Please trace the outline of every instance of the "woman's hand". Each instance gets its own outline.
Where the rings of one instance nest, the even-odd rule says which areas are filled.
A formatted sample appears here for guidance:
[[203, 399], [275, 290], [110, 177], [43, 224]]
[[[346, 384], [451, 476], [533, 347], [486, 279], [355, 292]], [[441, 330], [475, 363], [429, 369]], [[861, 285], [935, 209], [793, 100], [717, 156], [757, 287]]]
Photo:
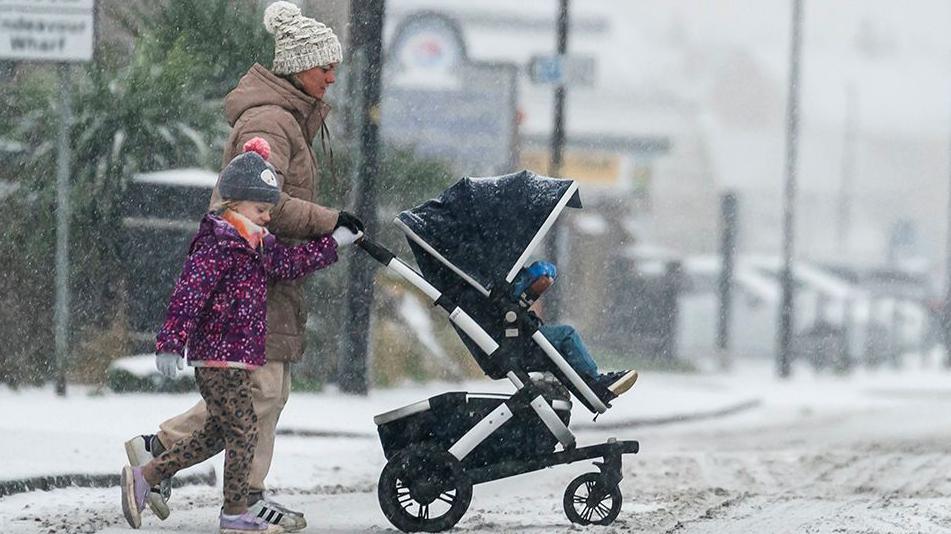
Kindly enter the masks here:
[[334, 228], [336, 230], [342, 227], [347, 228], [354, 234], [361, 233], [365, 230], [364, 224], [361, 220], [351, 213], [346, 211], [340, 211], [338, 214], [338, 218]]

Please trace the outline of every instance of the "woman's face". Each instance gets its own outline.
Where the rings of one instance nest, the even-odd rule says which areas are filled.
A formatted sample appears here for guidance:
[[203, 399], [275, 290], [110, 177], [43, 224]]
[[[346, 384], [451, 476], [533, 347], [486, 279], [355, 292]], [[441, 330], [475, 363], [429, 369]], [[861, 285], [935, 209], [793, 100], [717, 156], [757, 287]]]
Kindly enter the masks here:
[[335, 82], [335, 72], [336, 64], [330, 64], [329, 66], [321, 67], [317, 67], [294, 74], [302, 90], [308, 95], [318, 100], [323, 98], [328, 87]]
[[266, 226], [270, 220], [270, 211], [274, 204], [263, 202], [241, 201], [233, 205], [231, 209], [236, 212], [242, 215], [258, 226]]

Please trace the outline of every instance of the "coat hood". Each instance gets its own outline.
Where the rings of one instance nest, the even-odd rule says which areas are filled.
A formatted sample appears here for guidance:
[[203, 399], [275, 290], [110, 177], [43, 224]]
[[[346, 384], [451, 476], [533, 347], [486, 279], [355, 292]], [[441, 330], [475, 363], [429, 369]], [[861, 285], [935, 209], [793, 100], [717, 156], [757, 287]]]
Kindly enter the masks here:
[[330, 111], [329, 105], [302, 92], [287, 80], [273, 73], [261, 65], [256, 63], [239, 81], [237, 86], [224, 98], [224, 109], [229, 125], [233, 127], [241, 115], [249, 109], [261, 106], [271, 105], [281, 107], [293, 115], [309, 139], [313, 139], [319, 130], [322, 121]]

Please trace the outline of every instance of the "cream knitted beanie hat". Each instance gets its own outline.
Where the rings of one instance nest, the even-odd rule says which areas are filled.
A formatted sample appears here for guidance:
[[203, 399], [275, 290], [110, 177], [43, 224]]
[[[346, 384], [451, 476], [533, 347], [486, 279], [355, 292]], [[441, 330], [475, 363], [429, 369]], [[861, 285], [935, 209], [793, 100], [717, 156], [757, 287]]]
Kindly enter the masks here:
[[339, 63], [342, 59], [342, 50], [339, 40], [330, 28], [314, 19], [303, 16], [298, 6], [286, 1], [278, 1], [268, 6], [264, 14], [264, 24], [267, 31], [275, 36], [275, 48], [272, 72], [279, 75], [293, 74], [317, 67], [324, 67], [333, 63]]

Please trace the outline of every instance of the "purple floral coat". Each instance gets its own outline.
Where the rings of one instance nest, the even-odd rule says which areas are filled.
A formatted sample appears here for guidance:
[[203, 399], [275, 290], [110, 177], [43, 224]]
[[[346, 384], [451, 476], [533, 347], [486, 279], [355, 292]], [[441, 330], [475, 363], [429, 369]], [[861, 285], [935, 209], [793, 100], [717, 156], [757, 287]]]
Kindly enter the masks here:
[[337, 244], [329, 234], [296, 246], [282, 245], [269, 233], [255, 250], [235, 227], [219, 217], [208, 213], [202, 220], [190, 247], [190, 251], [170, 299], [164, 324], [157, 336], [156, 353], [187, 354], [189, 365], [231, 367], [254, 369], [265, 364], [266, 304], [268, 281], [298, 278], [337, 261]]

